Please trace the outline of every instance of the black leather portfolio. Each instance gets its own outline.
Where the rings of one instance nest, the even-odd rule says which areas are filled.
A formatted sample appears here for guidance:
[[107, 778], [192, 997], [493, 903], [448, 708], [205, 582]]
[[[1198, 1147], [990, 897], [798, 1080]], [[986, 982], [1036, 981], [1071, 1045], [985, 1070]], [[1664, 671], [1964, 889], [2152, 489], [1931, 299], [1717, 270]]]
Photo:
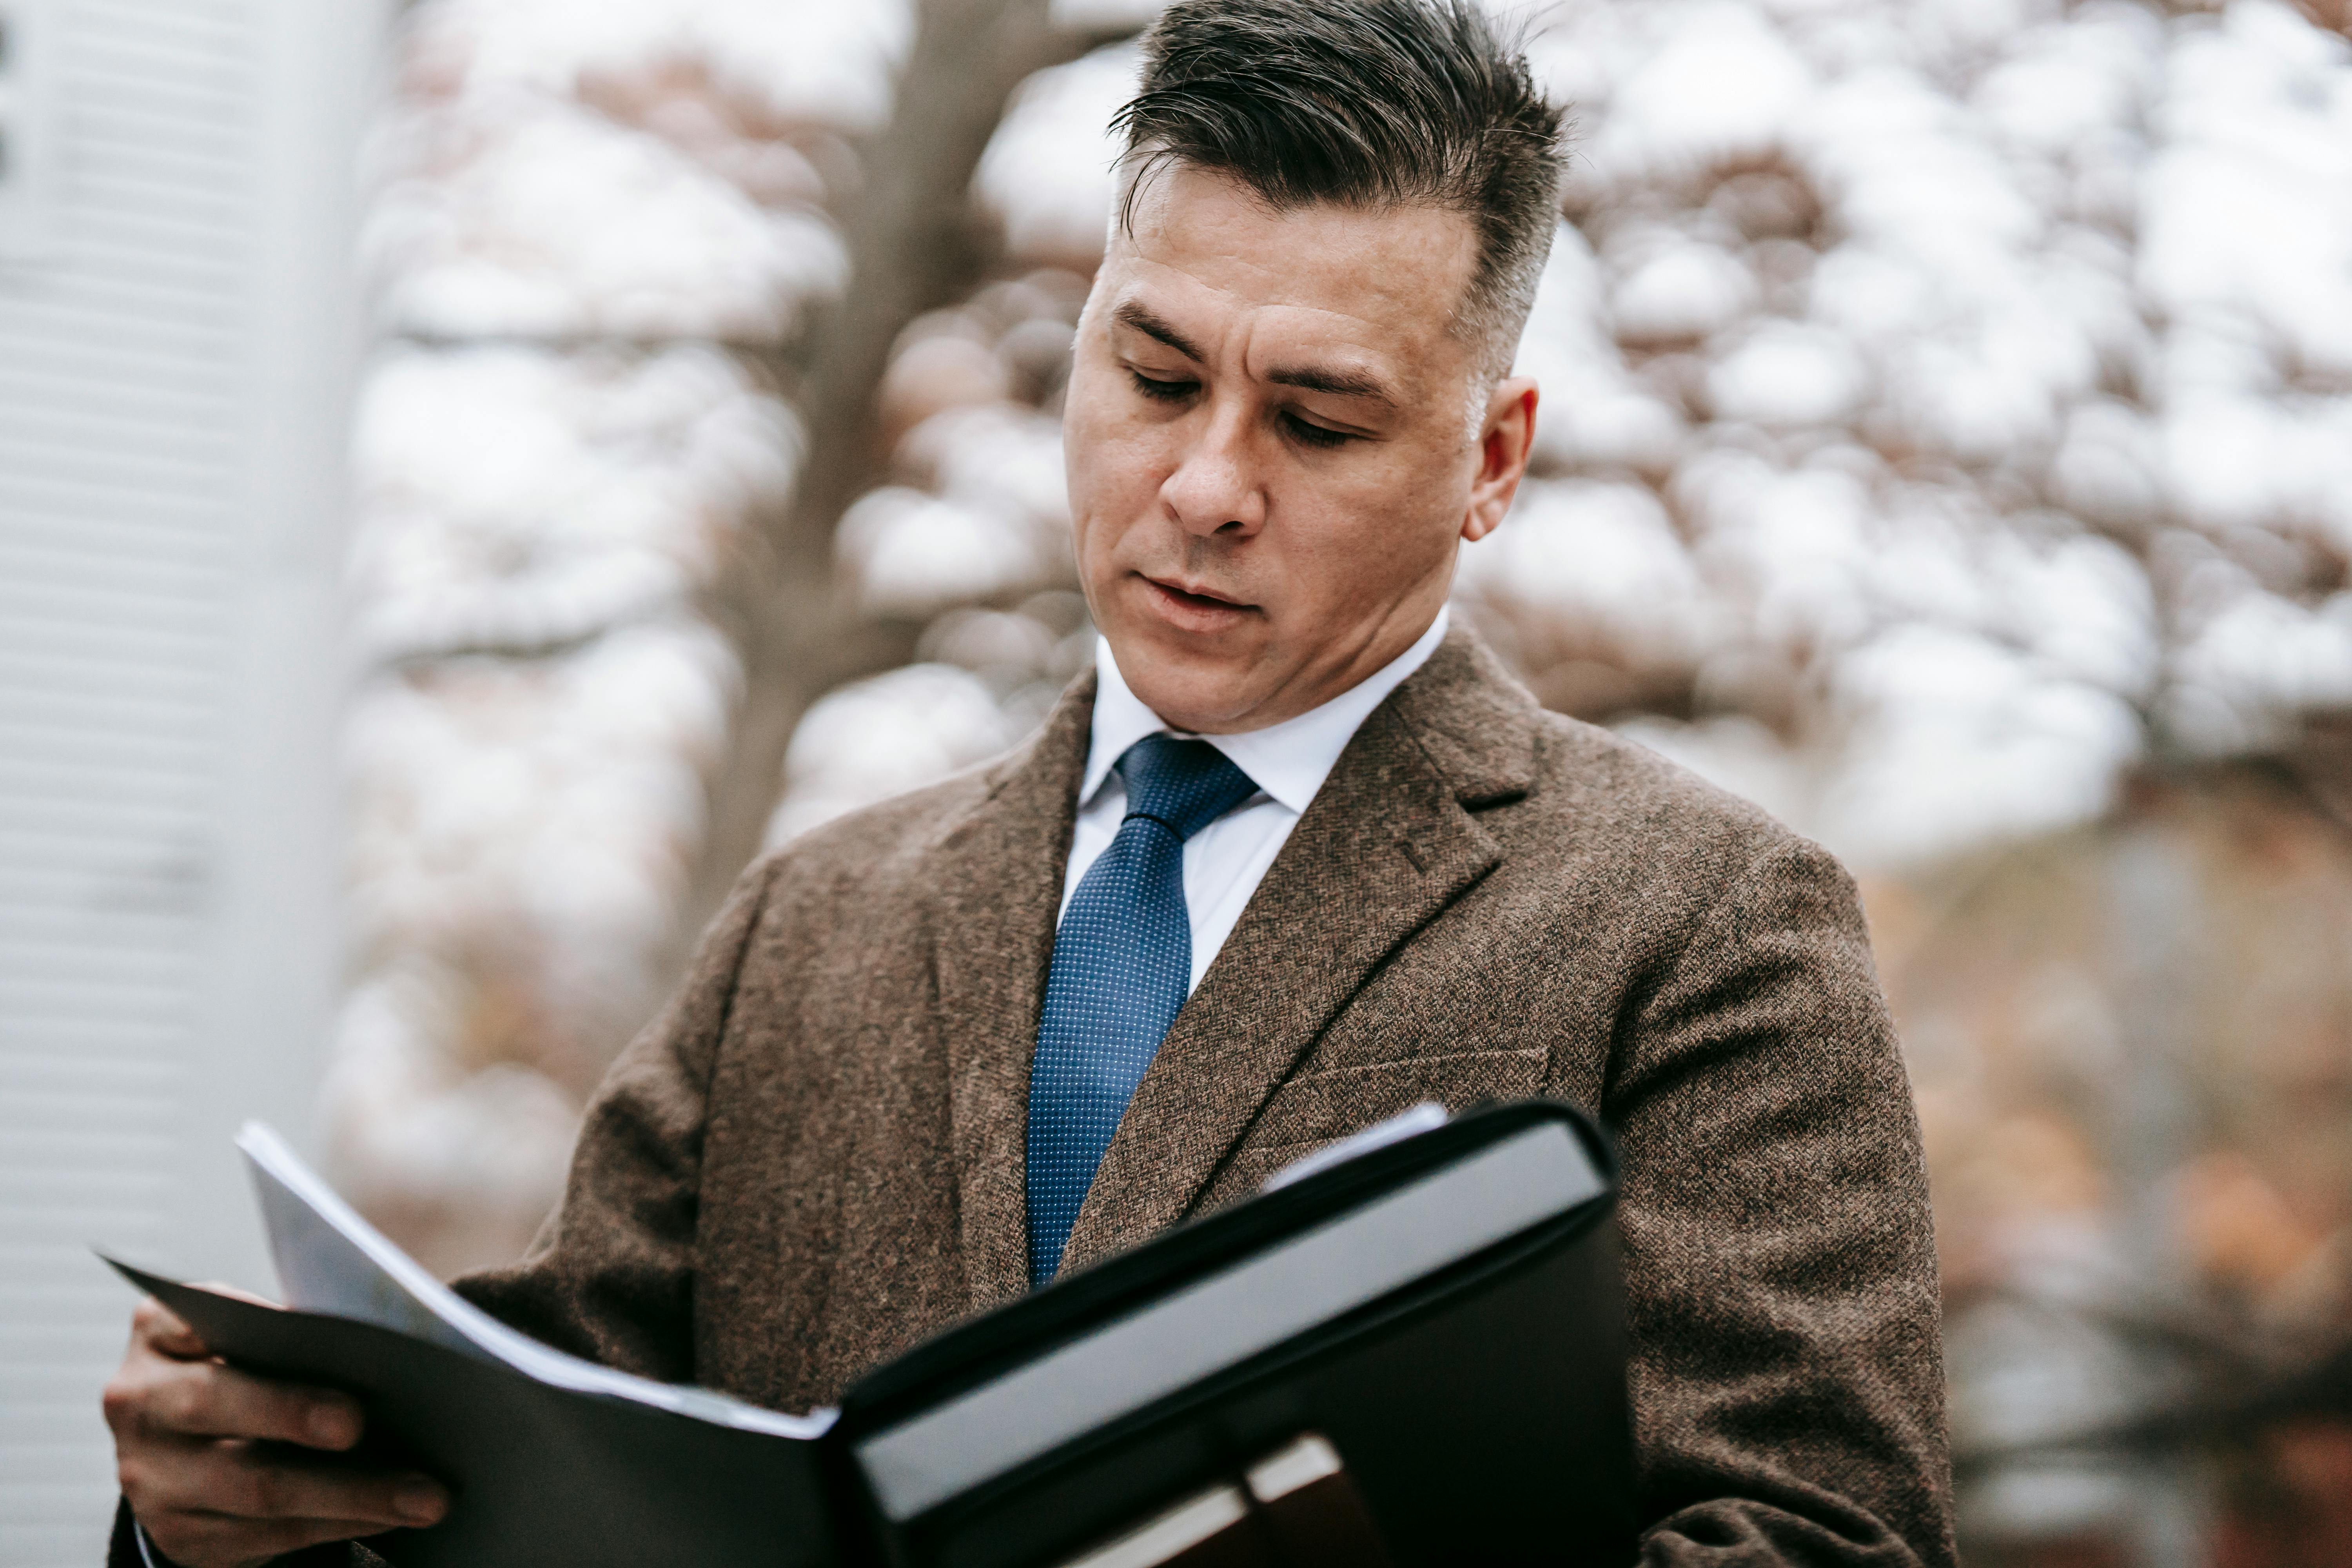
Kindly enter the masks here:
[[1485, 1109], [1339, 1160], [945, 1332], [866, 1376], [834, 1412], [781, 1417], [703, 1391], [640, 1384], [463, 1322], [415, 1331], [415, 1308], [329, 1312], [272, 1309], [116, 1266], [183, 1317], [235, 1364], [352, 1390], [370, 1411], [364, 1458], [397, 1458], [448, 1479], [457, 1500], [441, 1525], [373, 1538], [369, 1544], [405, 1568], [503, 1563], [867, 1565], [871, 1568], [1147, 1568], [1150, 1563], [1281, 1559], [1210, 1555], [1217, 1534], [1321, 1516], [1339, 1498], [1369, 1568], [1532, 1563], [1622, 1566], [1636, 1554], [1612, 1153], [1599, 1131], [1569, 1107], [1533, 1101]]

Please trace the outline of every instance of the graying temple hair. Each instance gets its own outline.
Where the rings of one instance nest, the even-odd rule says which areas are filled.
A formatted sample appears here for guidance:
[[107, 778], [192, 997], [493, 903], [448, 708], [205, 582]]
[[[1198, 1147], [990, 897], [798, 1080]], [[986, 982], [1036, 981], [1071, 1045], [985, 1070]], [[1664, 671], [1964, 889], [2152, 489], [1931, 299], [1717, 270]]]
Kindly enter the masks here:
[[1353, 207], [1433, 204], [1464, 212], [1479, 235], [1478, 264], [1454, 316], [1454, 329], [1474, 346], [1478, 372], [1475, 403], [1510, 368], [1558, 222], [1559, 186], [1565, 165], [1562, 112], [1534, 87], [1522, 49], [1465, 0], [1177, 0], [1148, 34], [1141, 89], [1111, 122], [1127, 141], [1117, 225], [1129, 230], [1137, 188], [1159, 168], [1178, 162], [1229, 174], [1278, 211], [1326, 201]]

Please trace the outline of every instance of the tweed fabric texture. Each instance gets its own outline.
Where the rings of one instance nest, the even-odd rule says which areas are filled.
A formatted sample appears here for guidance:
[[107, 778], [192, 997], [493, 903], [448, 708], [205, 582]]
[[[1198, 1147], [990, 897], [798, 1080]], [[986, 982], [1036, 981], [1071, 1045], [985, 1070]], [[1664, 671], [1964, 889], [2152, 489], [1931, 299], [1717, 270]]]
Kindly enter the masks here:
[[1192, 988], [1192, 934], [1183, 881], [1183, 843], [1256, 791], [1249, 776], [1207, 742], [1154, 734], [1136, 742], [1117, 763], [1129, 801], [1119, 832], [1080, 880], [1057, 927], [1032, 1068], [1026, 1142], [1029, 1268], [1033, 1284], [1052, 1279], [1088, 1187], [1132, 1094]]
[[[1152, 1059], [1073, 1226], [1065, 1267], [1078, 1268], [1249, 1191], [1283, 1163], [1413, 1103], [1550, 1094], [1598, 1114], [1618, 1138], [1643, 1562], [1655, 1568], [1953, 1564], [1936, 1277], [1917, 1126], [1851, 882], [1825, 852], [1633, 743], [1543, 710], [1460, 628], [1362, 725]], [[521, 1265], [462, 1282], [471, 1300], [549, 1342], [648, 1375], [703, 1383], [781, 1409], [826, 1404], [864, 1369], [1026, 1288], [1024, 1155], [1027, 1084], [1088, 730], [1090, 673], [1010, 758], [824, 826], [749, 871], [671, 1007], [618, 1059], [587, 1113], [563, 1204]]]

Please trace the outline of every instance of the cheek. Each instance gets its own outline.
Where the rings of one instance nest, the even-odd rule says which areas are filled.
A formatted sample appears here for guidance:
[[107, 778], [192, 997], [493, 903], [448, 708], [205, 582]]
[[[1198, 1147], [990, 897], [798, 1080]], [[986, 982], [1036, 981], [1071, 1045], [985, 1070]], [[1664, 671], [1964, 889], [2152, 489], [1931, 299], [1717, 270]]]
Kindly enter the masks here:
[[1110, 572], [1118, 542], [1151, 511], [1159, 485], [1150, 465], [1150, 455], [1117, 420], [1081, 416], [1074, 412], [1065, 421], [1066, 473], [1075, 549], [1082, 580]]
[[1368, 466], [1326, 491], [1316, 506], [1294, 513], [1297, 522], [1282, 542], [1293, 563], [1288, 575], [1303, 588], [1302, 596], [1319, 603], [1368, 605], [1385, 602], [1396, 589], [1418, 583], [1446, 562], [1460, 527], [1462, 509], [1447, 479], [1423, 462], [1402, 460]]
[[1124, 412], [1116, 402], [1098, 402], [1083, 408], [1073, 400], [1064, 419], [1065, 468], [1072, 515], [1082, 542], [1089, 532], [1107, 529], [1115, 533], [1150, 510], [1168, 471], [1169, 443], [1167, 430]]

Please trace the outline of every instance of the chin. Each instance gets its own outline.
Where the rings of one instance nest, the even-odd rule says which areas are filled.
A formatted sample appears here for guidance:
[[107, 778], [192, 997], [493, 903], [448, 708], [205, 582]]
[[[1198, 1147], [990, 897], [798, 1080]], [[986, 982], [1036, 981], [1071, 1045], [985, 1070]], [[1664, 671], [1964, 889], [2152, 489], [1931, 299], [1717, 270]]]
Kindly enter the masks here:
[[1250, 661], [1199, 648], [1166, 647], [1159, 638], [1139, 645], [1113, 643], [1122, 675], [1138, 698], [1173, 727], [1196, 732], [1214, 732], [1250, 710], [1254, 695], [1249, 687]]

